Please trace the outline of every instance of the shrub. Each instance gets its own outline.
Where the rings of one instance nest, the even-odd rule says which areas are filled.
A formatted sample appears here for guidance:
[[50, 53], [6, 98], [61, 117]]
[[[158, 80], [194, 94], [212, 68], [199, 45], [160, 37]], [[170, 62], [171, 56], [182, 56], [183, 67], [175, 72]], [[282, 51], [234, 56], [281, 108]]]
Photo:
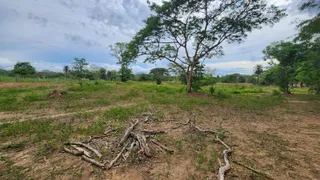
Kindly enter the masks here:
[[162, 84], [162, 80], [159, 78], [157, 78], [156, 81], [157, 85], [161, 85]]
[[209, 91], [211, 95], [213, 95], [215, 91], [215, 88], [212, 86], [210, 86]]
[[272, 92], [272, 96], [281, 96], [281, 92], [278, 90], [273, 90]]
[[219, 90], [216, 92], [216, 97], [221, 98], [219, 99], [224, 99], [228, 98], [228, 95], [225, 91]]

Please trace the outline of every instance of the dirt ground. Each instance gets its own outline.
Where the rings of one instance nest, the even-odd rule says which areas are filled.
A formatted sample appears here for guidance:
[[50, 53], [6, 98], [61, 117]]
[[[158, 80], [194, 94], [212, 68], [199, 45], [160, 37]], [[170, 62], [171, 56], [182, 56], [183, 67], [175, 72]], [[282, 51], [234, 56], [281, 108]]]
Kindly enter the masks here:
[[[144, 124], [139, 128], [165, 130], [169, 133], [160, 137], [164, 144], [174, 149], [174, 154], [161, 152], [156, 148], [152, 157], [144, 159], [135, 159], [129, 162], [119, 163], [110, 170], [102, 170], [76, 157], [66, 153], [61, 150], [52, 155], [39, 158], [35, 145], [31, 144], [18, 152], [0, 150], [0, 156], [10, 157], [10, 167], [14, 167], [11, 171], [17, 173], [16, 177], [23, 179], [110, 179], [118, 180], [129, 179], [206, 179], [216, 179], [219, 162], [223, 160], [221, 154], [224, 148], [214, 140], [214, 136], [208, 134], [204, 136], [197, 132], [192, 131], [189, 126], [182, 126], [176, 129], [177, 123], [185, 123], [191, 114], [195, 115], [196, 124], [201, 127], [214, 130], [222, 128], [225, 133], [224, 141], [233, 149], [230, 159], [231, 169], [226, 175], [226, 180], [237, 179], [276, 179], [283, 180], [288, 179], [313, 180], [320, 179], [320, 121], [319, 102], [301, 101], [288, 97], [287, 101], [282, 105], [263, 111], [248, 111], [235, 109], [229, 106], [222, 106], [217, 103], [192, 109], [190, 113], [173, 105], [167, 106], [160, 106], [150, 105], [150, 109], [156, 109], [164, 114], [161, 120], [153, 121]], [[71, 112], [66, 114], [51, 114], [59, 121], [71, 124], [90, 124], [90, 121], [83, 121], [75, 118]], [[107, 137], [106, 141], [115, 142], [119, 141], [123, 134], [118, 134], [117, 136]], [[209, 97], [194, 92], [191, 96], [205, 99]], [[216, 160], [213, 165], [209, 164], [212, 152], [218, 155], [212, 155]], [[244, 167], [247, 166], [263, 173], [261, 175]], [[118, 152], [111, 152], [107, 158], [113, 158]], [[8, 164], [0, 162], [0, 169], [4, 169]], [[37, 120], [38, 115], [33, 115], [29, 119]], [[25, 137], [20, 137], [14, 141], [23, 141]], [[12, 118], [8, 112], [3, 118]], [[124, 125], [126, 129], [130, 124], [128, 120]], [[74, 141], [80, 136], [73, 136]], [[8, 142], [0, 145], [2, 146], [12, 142]], [[133, 103], [127, 106], [135, 106]], [[18, 176], [21, 172], [23, 176]]]
[[6, 88], [21, 87], [35, 87], [44, 86], [48, 86], [51, 84], [47, 82], [0, 82], [0, 88]]

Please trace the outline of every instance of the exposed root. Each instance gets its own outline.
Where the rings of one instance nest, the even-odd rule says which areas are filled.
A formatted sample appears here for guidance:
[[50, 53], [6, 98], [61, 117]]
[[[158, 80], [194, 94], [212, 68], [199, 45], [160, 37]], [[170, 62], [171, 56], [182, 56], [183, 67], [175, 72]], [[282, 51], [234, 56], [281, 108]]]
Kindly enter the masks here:
[[131, 125], [126, 131], [119, 144], [121, 145], [119, 146], [122, 146], [128, 138], [133, 129], [138, 125], [139, 121], [138, 119], [134, 124], [131, 124]]
[[220, 142], [226, 149], [223, 152], [223, 156], [225, 164], [223, 167], [220, 162], [220, 166], [218, 174], [218, 180], [224, 180], [225, 174], [226, 172], [230, 170], [230, 163], [228, 159], [228, 155], [232, 152], [231, 148], [219, 138], [219, 135], [221, 135], [221, 133], [217, 131], [204, 129], [197, 126], [192, 122], [190, 123], [190, 127], [191, 127], [199, 131], [204, 133], [208, 133], [215, 134], [216, 136], [216, 140]]
[[91, 158], [90, 153], [84, 149], [74, 145], [72, 145], [70, 146], [78, 151], [83, 152], [84, 155], [90, 158]]
[[73, 150], [67, 149], [69, 148], [64, 147], [64, 151], [67, 152], [76, 156], [80, 156], [84, 154], [82, 151]]
[[165, 150], [169, 152], [169, 153], [173, 153], [175, 151], [171, 149], [162, 144], [156, 140], [155, 139], [151, 139], [151, 143], [152, 142], [160, 147]]
[[112, 167], [122, 155], [125, 150], [129, 144], [130, 143], [127, 143], [116, 157], [116, 158], [113, 159], [110, 163], [108, 167], [108, 169], [112, 168]]
[[132, 135], [136, 138], [139, 143], [140, 148], [139, 153], [142, 153], [149, 157], [151, 156], [151, 153], [147, 143], [146, 136], [142, 135], [144, 134], [136, 133], [131, 133], [131, 135]]
[[143, 131], [143, 133], [152, 135], [159, 134], [167, 134], [168, 132], [167, 131], [157, 130], [141, 130], [142, 133]]
[[72, 142], [69, 144], [74, 145], [83, 146], [84, 147], [95, 153], [98, 157], [99, 158], [103, 157], [102, 156], [102, 154], [98, 151], [90, 146], [90, 145], [82, 143], [83, 142]]
[[188, 125], [191, 121], [188, 117], [188, 121], [187, 119], [186, 123], [175, 123], [180, 125], [170, 128], [173, 129], [177, 129], [183, 126], [184, 126]]
[[94, 160], [95, 159], [90, 158], [86, 157], [88, 156], [82, 155], [82, 159], [83, 159], [97, 166], [102, 168], [103, 170], [105, 168], [104, 164], [101, 163]]
[[249, 170], [251, 170], [251, 171], [261, 175], [269, 179], [275, 179], [273, 178], [269, 175], [268, 174], [252, 168], [248, 166], [237, 161], [233, 160], [232, 162], [234, 162], [234, 163], [243, 167]]

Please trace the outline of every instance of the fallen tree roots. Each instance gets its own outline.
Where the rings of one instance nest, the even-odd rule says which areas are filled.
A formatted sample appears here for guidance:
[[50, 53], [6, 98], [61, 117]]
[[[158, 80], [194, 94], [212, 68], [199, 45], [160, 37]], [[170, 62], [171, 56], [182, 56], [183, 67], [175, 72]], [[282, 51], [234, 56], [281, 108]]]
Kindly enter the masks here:
[[131, 124], [131, 125], [126, 131], [119, 144], [121, 145], [119, 146], [122, 146], [129, 136], [131, 132], [135, 127], [136, 126], [138, 125], [139, 121], [138, 119], [134, 124]]
[[252, 168], [253, 167], [250, 167], [237, 161], [233, 160], [232, 162], [249, 170], [255, 173], [265, 177], [265, 178], [273, 180], [275, 178], [273, 178], [268, 174]]
[[101, 162], [96, 161], [93, 159], [86, 157], [88, 156], [82, 155], [82, 158], [87, 161], [97, 166], [102, 168], [103, 170], [105, 168], [104, 164], [100, 163]]
[[175, 151], [171, 149], [162, 144], [156, 140], [155, 139], [151, 139], [151, 143], [152, 142], [157, 145], [161, 148], [167, 151], [167, 152], [172, 153]]
[[64, 147], [64, 151], [74, 155], [77, 156], [78, 156], [85, 154], [81, 151], [73, 150], [67, 149], [69, 148]]
[[83, 142], [73, 142], [69, 143], [72, 145], [76, 145], [84, 147], [93, 152], [97, 155], [99, 159], [102, 157], [102, 154], [98, 151], [90, 146], [90, 145], [82, 143]]
[[[64, 151], [73, 155], [82, 157], [82, 159], [94, 165], [104, 169], [110, 169], [115, 166], [117, 162], [121, 163], [122, 158], [124, 163], [132, 154], [140, 156], [151, 157], [153, 152], [150, 148], [156, 146], [149, 146], [149, 143], [152, 143], [166, 151], [173, 153], [174, 151], [161, 143], [154, 139], [155, 135], [162, 134], [167, 134], [168, 132], [163, 130], [159, 130], [141, 129], [144, 123], [148, 122], [152, 117], [153, 113], [148, 113], [144, 115], [136, 117], [135, 122], [130, 125], [126, 130], [118, 143], [115, 138], [110, 138], [114, 141], [109, 143], [105, 142], [108, 138], [108, 134], [113, 130], [106, 131], [103, 135], [99, 136], [90, 136], [87, 141], [81, 142], [71, 142], [65, 144]], [[114, 152], [114, 148], [120, 150], [118, 154], [110, 161], [106, 160], [106, 158], [99, 151], [103, 148], [108, 149], [109, 147], [110, 151], [108, 152]], [[99, 161], [96, 160], [92, 157], [91, 153], [98, 157]], [[113, 154], [108, 154], [109, 158]], [[103, 146], [98, 145], [103, 143]], [[138, 159], [142, 159], [139, 156]], [[118, 148], [122, 147], [121, 150]], [[135, 152], [135, 154], [132, 153]]]
[[112, 167], [122, 155], [125, 150], [129, 144], [130, 143], [127, 143], [116, 157], [116, 158], [111, 161], [108, 167], [108, 169], [112, 168]]
[[225, 164], [223, 167], [221, 163], [220, 162], [220, 166], [218, 174], [218, 180], [224, 180], [225, 176], [225, 173], [230, 170], [230, 163], [228, 157], [229, 155], [232, 151], [230, 147], [218, 137], [222, 134], [221, 133], [217, 131], [204, 129], [197, 126], [192, 122], [191, 121], [190, 126], [193, 128], [203, 133], [206, 133], [215, 134], [216, 138], [216, 140], [220, 143], [226, 148], [223, 152], [223, 156]]

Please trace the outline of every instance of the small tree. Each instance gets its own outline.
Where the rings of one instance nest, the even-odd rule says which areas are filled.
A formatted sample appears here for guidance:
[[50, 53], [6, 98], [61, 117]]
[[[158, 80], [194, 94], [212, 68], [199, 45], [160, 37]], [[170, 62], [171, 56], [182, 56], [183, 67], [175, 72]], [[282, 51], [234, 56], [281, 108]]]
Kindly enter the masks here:
[[28, 76], [30, 75], [34, 75], [36, 72], [35, 68], [28, 62], [20, 62], [16, 63], [13, 70], [14, 74], [19, 75], [22, 77]]
[[64, 71], [66, 78], [68, 74], [70, 69], [69, 66], [68, 67], [67, 65], [63, 67], [63, 71]]
[[117, 63], [121, 65], [121, 67], [119, 71], [120, 73], [122, 83], [123, 82], [125, 82], [129, 80], [131, 76], [132, 72], [128, 67], [130, 63], [134, 62], [135, 61], [131, 58], [128, 58], [125, 53], [128, 47], [128, 44], [126, 43], [121, 43], [119, 42], [112, 46], [112, 45], [109, 46], [111, 51], [111, 55], [115, 57], [117, 59]]
[[78, 59], [80, 58], [75, 57], [77, 58], [74, 58], [73, 67], [72, 65], [73, 72], [76, 78], [81, 79], [85, 77], [85, 73], [87, 69], [88, 64], [89, 65], [84, 58]]
[[257, 77], [258, 79], [257, 83], [258, 81], [258, 85], [260, 85], [260, 77], [263, 72], [263, 66], [258, 64], [258, 66], [257, 64], [254, 69], [254, 73]]
[[195, 67], [199, 61], [223, 55], [223, 49], [222, 45], [224, 42], [231, 43], [238, 43], [242, 42], [249, 32], [255, 29], [259, 29], [264, 25], [272, 25], [277, 22], [285, 15], [284, 10], [280, 10], [275, 6], [268, 6], [266, 0], [168, 0], [159, 5], [154, 3], [149, 6], [154, 13], [145, 21], [146, 26], [137, 33], [129, 44], [127, 53], [128, 57], [134, 57], [142, 55], [147, 55], [146, 61], [151, 62], [158, 60], [166, 60], [177, 65], [185, 75], [187, 82], [187, 91], [192, 92], [192, 83]]
[[156, 81], [159, 86], [165, 78], [165, 77], [169, 76], [169, 71], [165, 68], [153, 68], [155, 69], [151, 69], [149, 74], [153, 76], [153, 77]]

